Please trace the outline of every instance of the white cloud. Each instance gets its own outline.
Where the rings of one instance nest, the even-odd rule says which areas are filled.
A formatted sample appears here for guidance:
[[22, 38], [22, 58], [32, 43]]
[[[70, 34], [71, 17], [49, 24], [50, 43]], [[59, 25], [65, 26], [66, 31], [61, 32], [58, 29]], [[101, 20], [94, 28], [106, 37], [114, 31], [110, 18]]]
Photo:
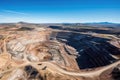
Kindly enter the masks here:
[[11, 13], [16, 14], [27, 15], [29, 15], [27, 13], [19, 12], [11, 10], [3, 10], [3, 12]]

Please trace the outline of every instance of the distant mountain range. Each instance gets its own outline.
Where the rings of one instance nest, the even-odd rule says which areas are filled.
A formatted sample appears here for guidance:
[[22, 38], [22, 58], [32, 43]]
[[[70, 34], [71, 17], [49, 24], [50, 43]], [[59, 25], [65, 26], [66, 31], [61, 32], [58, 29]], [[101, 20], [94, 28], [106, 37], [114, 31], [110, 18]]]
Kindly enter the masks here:
[[104, 22], [100, 22], [98, 23], [85, 23], [85, 25], [88, 25], [97, 27], [101, 26], [102, 27], [120, 27], [120, 23], [116, 23]]
[[[120, 23], [112, 23], [112, 22], [93, 22], [93, 23], [43, 23], [43, 24], [47, 24], [47, 25], [62, 25], [62, 26], [92, 26], [92, 27], [120, 27]], [[36, 24], [36, 23], [28, 23], [28, 22], [23, 22], [22, 21], [17, 23], [17, 24]], [[14, 23], [0, 23], [0, 24], [14, 24]], [[42, 23], [37, 23], [37, 24], [42, 24]], [[16, 23], [15, 23], [16, 24]]]
[[120, 27], [120, 23], [116, 23], [106, 22], [94, 22], [92, 23], [63, 23], [63, 25], [70, 25], [83, 26], [87, 26], [100, 27]]

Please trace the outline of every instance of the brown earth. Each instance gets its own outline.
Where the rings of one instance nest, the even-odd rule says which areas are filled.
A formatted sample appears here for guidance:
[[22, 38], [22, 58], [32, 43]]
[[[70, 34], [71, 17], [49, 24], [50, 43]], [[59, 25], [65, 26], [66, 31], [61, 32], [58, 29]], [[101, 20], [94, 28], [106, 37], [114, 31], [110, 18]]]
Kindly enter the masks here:
[[[16, 27], [2, 26], [0, 28], [0, 80], [104, 80], [115, 80], [112, 73], [114, 71], [114, 67], [120, 63], [119, 60], [120, 56], [119, 53], [120, 43], [119, 38], [118, 38], [113, 35], [104, 34], [91, 33], [79, 33], [60, 30], [54, 30], [49, 28], [29, 27], [21, 27], [21, 25], [14, 26]], [[99, 39], [101, 40], [102, 37], [106, 40], [109, 40], [104, 43], [105, 44], [109, 46], [104, 47], [104, 50], [98, 44], [104, 44], [101, 42], [102, 43], [95, 41]], [[94, 49], [99, 51], [99, 49], [104, 52], [107, 53], [102, 55], [93, 50]], [[90, 65], [92, 66], [88, 66], [80, 65], [82, 63], [77, 61], [77, 60], [81, 61], [83, 60], [83, 64]], [[78, 44], [82, 46], [74, 46], [74, 44]], [[73, 41], [77, 43], [67, 43], [69, 42], [73, 42]], [[97, 55], [96, 58], [94, 53], [98, 54]], [[105, 63], [107, 59], [108, 63]], [[114, 50], [111, 50], [111, 46], [112, 48]], [[84, 54], [82, 52], [85, 50]], [[81, 59], [81, 57], [84, 58], [84, 59]], [[84, 60], [88, 59], [85, 62]], [[82, 41], [81, 43], [78, 41]], [[81, 48], [81, 51], [80, 49], [76, 48]], [[113, 53], [115, 54], [110, 54]], [[86, 69], [81, 69], [84, 68]]]

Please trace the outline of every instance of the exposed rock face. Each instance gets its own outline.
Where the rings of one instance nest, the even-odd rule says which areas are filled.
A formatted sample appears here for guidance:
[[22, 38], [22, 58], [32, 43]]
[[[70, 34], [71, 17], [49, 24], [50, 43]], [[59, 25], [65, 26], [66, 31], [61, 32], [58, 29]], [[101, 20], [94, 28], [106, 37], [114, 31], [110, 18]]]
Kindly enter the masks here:
[[[62, 32], [58, 32], [56, 36], [54, 36], [58, 41], [59, 39], [59, 41], [69, 45], [70, 46], [74, 47], [77, 50], [78, 54], [77, 59], [76, 59], [78, 64], [81, 69], [84, 69], [97, 67], [104, 66], [112, 63], [118, 59], [119, 59], [120, 51], [119, 46], [120, 48], [119, 41], [119, 40], [115, 38], [117, 37], [112, 36], [113, 39], [109, 39], [112, 37], [109, 35], [104, 35], [95, 33], [91, 34], [85, 33], [79, 34], [81, 33], [68, 32], [64, 32], [60, 31]], [[65, 49], [69, 52], [70, 50]], [[64, 38], [64, 42], [63, 40]], [[73, 51], [72, 53], [74, 53]], [[69, 54], [71, 54], [70, 52]]]
[[[30, 44], [34, 43], [43, 42], [47, 40], [47, 36], [50, 35], [48, 33], [50, 32], [44, 32], [44, 30], [42, 31], [33, 31], [32, 33], [30, 32], [19, 32], [16, 34], [13, 35], [17, 37], [16, 38], [11, 40], [7, 43], [7, 48], [9, 53], [10, 53], [14, 56], [20, 59], [22, 59], [24, 56], [23, 55], [25, 51], [27, 45]], [[30, 55], [29, 56], [30, 58]]]
[[[111, 44], [120, 49], [120, 40], [114, 40], [110, 42]], [[116, 53], [117, 55], [117, 52]]]
[[27, 80], [26, 75], [25, 77], [25, 72], [24, 71], [20, 69], [18, 69], [14, 70], [11, 74], [11, 76], [7, 79], [10, 80]]
[[[5, 58], [3, 57], [0, 58], [1, 62], [0, 63], [4, 62], [1, 64], [0, 69], [2, 69], [5, 65], [6, 67], [11, 66], [10, 69], [13, 67], [18, 67], [20, 63], [22, 66], [19, 68], [14, 69], [16, 70], [10, 71], [11, 73], [6, 77], [2, 76], [2, 79], [15, 80], [28, 80], [27, 75], [28, 77], [28, 71], [27, 73], [22, 69], [21, 68], [25, 66], [21, 64], [25, 64], [34, 63], [42, 61], [48, 61], [58, 65], [62, 67], [67, 70], [75, 71], [79, 70], [79, 69], [76, 63], [75, 58], [69, 55], [64, 48], [64, 45], [66, 44], [63, 44], [57, 41], [51, 41], [49, 40], [50, 30], [44, 29], [42, 28], [38, 30], [34, 29], [31, 33], [31, 29], [30, 31], [22, 30], [21, 32], [21, 28], [16, 30], [20, 30], [18, 31], [8, 31], [7, 33], [1, 32], [2, 36], [5, 36], [9, 34], [11, 35], [7, 37], [5, 41], [4, 39], [0, 41], [1, 46], [0, 47], [0, 53], [3, 54], [5, 46], [6, 46], [6, 49], [7, 53], [11, 55], [11, 59], [9, 55], [7, 56], [10, 58], [6, 59], [7, 54], [6, 53]], [[34, 67], [33, 73], [29, 74], [30, 77], [28, 78], [31, 80], [33, 75], [31, 74], [33, 74], [37, 72], [38, 74], [39, 72], [37, 69], [36, 72], [35, 72], [35, 68]], [[44, 80], [49, 80], [50, 78], [50, 76], [45, 77], [43, 76], [46, 79]], [[69, 47], [70, 49], [68, 50], [73, 50], [68, 45], [66, 48], [66, 50], [68, 46]], [[36, 79], [39, 80], [43, 80], [42, 76], [40, 79]], [[10, 64], [9, 63], [8, 65], [9, 61], [13, 61]], [[64, 78], [60, 78], [56, 77], [56, 78], [61, 79], [63, 79]], [[38, 77], [40, 77], [37, 74], [35, 75]], [[53, 76], [55, 77], [52, 73], [51, 76]], [[50, 80], [55, 79], [55, 78], [54, 78], [53, 78]], [[2, 42], [6, 42], [5, 44]], [[70, 77], [68, 76], [68, 78], [72, 78]], [[46, 73], [45, 73], [46, 75], [48, 74]], [[36, 77], [32, 78], [35, 79], [35, 78]], [[24, 29], [23, 27], [22, 29]], [[27, 29], [26, 27], [25, 29]], [[61, 76], [60, 74], [59, 76]], [[12, 59], [14, 60], [11, 60]]]
[[[0, 31], [0, 80], [97, 80], [97, 79], [100, 74], [96, 74], [98, 75], [94, 77], [95, 71], [93, 75], [92, 71], [87, 73], [86, 75], [87, 72], [83, 72], [79, 70], [84, 69], [85, 69], [85, 71], [90, 68], [91, 70], [94, 68], [105, 66], [114, 62], [119, 59], [119, 57], [117, 58], [114, 56], [119, 55], [120, 49], [119, 51], [119, 45], [117, 41], [117, 45], [115, 46], [111, 39], [105, 38], [101, 38], [101, 35], [97, 34], [94, 33], [94, 36], [91, 32], [91, 34], [86, 33], [86, 34], [72, 32], [62, 31], [55, 31], [55, 33], [52, 29], [46, 28], [40, 28], [34, 27], [36, 28], [21, 27], [20, 28], [21, 24], [16, 26], [19, 26], [10, 28]], [[114, 69], [112, 73], [114, 78], [117, 79], [119, 75], [119, 65], [118, 67]], [[25, 23], [24, 26], [26, 26]], [[97, 71], [97, 69], [94, 70]], [[95, 37], [98, 36], [100, 37]]]

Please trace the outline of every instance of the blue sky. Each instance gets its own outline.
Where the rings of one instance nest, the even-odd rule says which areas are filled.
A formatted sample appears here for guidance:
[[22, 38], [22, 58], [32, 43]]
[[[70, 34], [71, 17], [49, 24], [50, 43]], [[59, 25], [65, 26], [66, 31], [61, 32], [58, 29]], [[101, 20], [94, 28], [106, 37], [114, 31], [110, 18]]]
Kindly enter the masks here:
[[57, 23], [70, 22], [74, 23], [83, 22], [111, 22], [120, 23], [120, 0], [0, 0], [0, 22], [17, 22], [21, 21], [37, 23]]

